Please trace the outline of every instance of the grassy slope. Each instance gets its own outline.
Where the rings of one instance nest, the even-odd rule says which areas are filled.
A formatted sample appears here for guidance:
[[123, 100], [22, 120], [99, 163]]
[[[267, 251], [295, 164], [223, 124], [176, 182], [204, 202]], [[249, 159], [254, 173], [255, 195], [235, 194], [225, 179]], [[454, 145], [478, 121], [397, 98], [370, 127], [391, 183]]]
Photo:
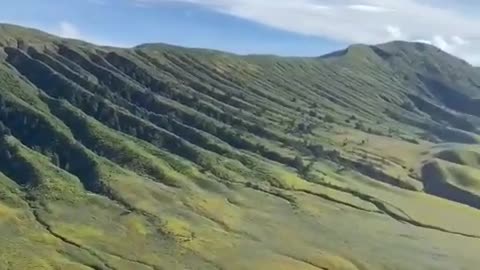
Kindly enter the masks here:
[[386, 269], [476, 269], [480, 247], [478, 174], [479, 154], [471, 147], [478, 142], [479, 112], [476, 108], [480, 73], [467, 64], [430, 46], [397, 42], [373, 47], [360, 45], [320, 58], [281, 58], [269, 56], [240, 56], [212, 51], [187, 49], [164, 45], [148, 44], [131, 49], [101, 48], [78, 41], [63, 40], [32, 30], [5, 25], [0, 27], [0, 132], [0, 248], [10, 252], [0, 254], [0, 268], [12, 269], [324, 269], [339, 270]]

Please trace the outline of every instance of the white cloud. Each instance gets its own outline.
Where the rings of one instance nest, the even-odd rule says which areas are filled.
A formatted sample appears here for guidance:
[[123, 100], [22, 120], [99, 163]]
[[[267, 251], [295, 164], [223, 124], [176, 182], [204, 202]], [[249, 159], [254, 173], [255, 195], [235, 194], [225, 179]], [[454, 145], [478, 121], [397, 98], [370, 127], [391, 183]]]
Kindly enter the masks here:
[[387, 25], [386, 29], [387, 31], [390, 35], [392, 39], [396, 40], [400, 40], [404, 38], [404, 36], [400, 28], [396, 26], [388, 25]]
[[368, 5], [358, 4], [354, 4], [352, 5], [348, 5], [347, 8], [354, 10], [365, 12], [387, 12], [391, 10], [381, 6]]
[[468, 41], [467, 41], [462, 38], [458, 36], [454, 36], [453, 35], [452, 40], [456, 45], [460, 45], [460, 46], [468, 44]]
[[431, 41], [430, 40], [416, 39], [418, 40], [414, 40], [414, 42], [423, 43], [431, 45], [433, 45]]
[[449, 0], [304, 0], [130, 0], [137, 3], [148, 4], [171, 2], [180, 2], [198, 5], [222, 13], [253, 21], [273, 27], [303, 34], [323, 37], [337, 41], [348, 43], [381, 43], [395, 39], [412, 40], [421, 40], [441, 47], [451, 53], [464, 57], [473, 62], [480, 58], [480, 17], [468, 15]]
[[76, 39], [81, 40], [95, 44], [100, 45], [106, 46], [125, 47], [132, 47], [134, 44], [126, 44], [115, 42], [102, 38], [98, 38], [95, 36], [82, 32], [76, 25], [71, 22], [67, 21], [61, 21], [54, 27], [47, 27], [35, 26], [33, 27], [43, 29], [46, 31], [55, 35], [65, 38]]
[[452, 51], [453, 47], [453, 45], [448, 43], [443, 37], [439, 35], [435, 35], [433, 38], [432, 44], [445, 51]]
[[59, 23], [58, 31], [58, 35], [65, 38], [80, 39], [82, 39], [82, 37], [79, 31], [75, 25], [71, 23], [66, 21], [63, 21]]

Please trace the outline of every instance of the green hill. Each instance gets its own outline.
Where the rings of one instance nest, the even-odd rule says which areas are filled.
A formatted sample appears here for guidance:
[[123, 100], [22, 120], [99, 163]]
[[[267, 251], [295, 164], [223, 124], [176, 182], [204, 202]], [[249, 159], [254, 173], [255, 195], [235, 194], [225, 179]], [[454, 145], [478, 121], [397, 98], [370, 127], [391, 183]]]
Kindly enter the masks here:
[[9, 25], [0, 25], [0, 269], [149, 269], [290, 269], [367, 270], [406, 269], [478, 269], [480, 244], [480, 155], [477, 150], [480, 139], [480, 74], [478, 69], [432, 46], [418, 43], [396, 42], [374, 46], [354, 45], [342, 51], [315, 58], [285, 58], [273, 56], [243, 56], [210, 50], [182, 48], [163, 44], [148, 44], [128, 49], [95, 46], [82, 41], [62, 39], [35, 30]]

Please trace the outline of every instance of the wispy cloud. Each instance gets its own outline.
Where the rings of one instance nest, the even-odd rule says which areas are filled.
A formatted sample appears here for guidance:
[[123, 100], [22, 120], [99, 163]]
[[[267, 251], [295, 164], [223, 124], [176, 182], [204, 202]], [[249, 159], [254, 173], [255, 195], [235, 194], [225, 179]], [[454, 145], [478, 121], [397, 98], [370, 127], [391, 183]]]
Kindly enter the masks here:
[[83, 38], [79, 31], [75, 25], [67, 21], [64, 21], [60, 22], [58, 27], [57, 34], [62, 37], [67, 38], [77, 39], [81, 39]]
[[399, 40], [404, 39], [404, 35], [399, 27], [391, 25], [387, 25], [386, 28], [387, 32], [390, 34], [391, 38], [395, 40]]
[[222, 13], [253, 21], [273, 27], [303, 34], [323, 37], [337, 41], [349, 43], [382, 43], [393, 39], [414, 40], [421, 40], [435, 45], [449, 52], [465, 58], [473, 62], [480, 58], [480, 16], [473, 17], [455, 8], [455, 4], [447, 0], [334, 0], [209, 0], [131, 0], [145, 5], [169, 2], [179, 2], [197, 5]]
[[353, 5], [349, 5], [346, 7], [352, 10], [355, 10], [363, 12], [386, 12], [391, 11], [390, 9], [380, 6], [371, 5], [359, 4], [351, 4]]
[[46, 31], [58, 36], [65, 38], [76, 39], [86, 41], [94, 44], [107, 46], [124, 47], [130, 47], [134, 45], [130, 44], [122, 44], [115, 42], [110, 41], [103, 38], [98, 38], [82, 31], [77, 25], [67, 20], [59, 22], [54, 28], [48, 27], [37, 27], [43, 29]]

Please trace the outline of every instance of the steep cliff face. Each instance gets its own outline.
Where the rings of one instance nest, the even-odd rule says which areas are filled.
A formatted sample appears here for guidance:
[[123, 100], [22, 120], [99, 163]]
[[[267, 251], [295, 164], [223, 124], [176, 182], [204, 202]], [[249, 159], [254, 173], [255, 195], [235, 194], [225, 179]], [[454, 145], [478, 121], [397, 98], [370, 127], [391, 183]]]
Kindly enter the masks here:
[[62, 39], [34, 30], [8, 25], [0, 25], [0, 269], [330, 269], [476, 269], [480, 247], [480, 198], [478, 172], [480, 111], [479, 106], [480, 74], [476, 68], [431, 46], [413, 43], [397, 42], [375, 46], [356, 45], [320, 58], [284, 58], [269, 56], [239, 56], [221, 52], [152, 44], [126, 49], [101, 47], [79, 41]]

